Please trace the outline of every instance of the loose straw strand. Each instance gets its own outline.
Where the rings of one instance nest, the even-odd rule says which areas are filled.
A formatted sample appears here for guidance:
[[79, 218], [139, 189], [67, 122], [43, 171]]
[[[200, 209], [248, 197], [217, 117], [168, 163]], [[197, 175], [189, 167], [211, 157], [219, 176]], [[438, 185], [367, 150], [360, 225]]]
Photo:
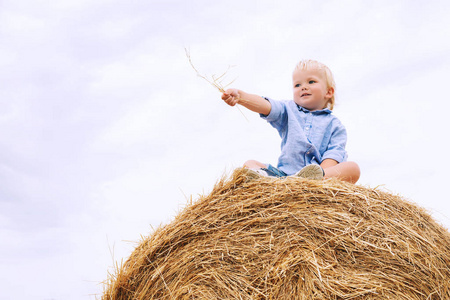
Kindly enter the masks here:
[[[202, 75], [197, 69], [194, 65], [191, 58], [189, 50], [188, 51], [185, 47], [185, 52], [189, 62], [194, 71], [196, 72], [197, 76], [203, 79], [222, 93], [225, 93], [226, 91], [225, 89], [233, 83], [236, 79], [235, 79], [228, 83], [224, 85], [223, 82], [225, 76], [228, 72], [232, 66], [229, 66], [228, 68], [223, 74], [218, 77], [214, 75], [211, 76], [210, 80], [206, 75]], [[239, 111], [247, 121], [249, 121], [248, 119], [244, 114], [239, 107], [240, 106], [236, 106]]]

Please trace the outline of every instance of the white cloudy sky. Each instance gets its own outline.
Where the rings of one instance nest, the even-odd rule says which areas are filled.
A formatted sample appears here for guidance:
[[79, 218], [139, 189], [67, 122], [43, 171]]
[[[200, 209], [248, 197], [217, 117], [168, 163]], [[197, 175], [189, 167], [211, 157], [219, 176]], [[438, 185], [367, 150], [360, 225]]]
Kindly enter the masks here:
[[106, 0], [1, 0], [0, 5], [0, 294], [0, 299], [95, 299], [114, 262], [127, 257], [139, 239], [160, 224], [168, 223], [186, 202], [187, 197], [208, 192], [219, 177], [250, 158], [275, 164], [279, 153], [279, 139], [274, 129], [250, 112], [229, 107], [221, 102], [219, 92], [195, 74], [185, 55], [185, 48], [189, 48], [194, 65], [205, 75], [220, 74], [233, 64], [225, 81], [236, 79], [234, 87], [278, 99], [291, 98], [291, 72], [298, 59], [313, 58], [326, 63], [335, 73], [338, 99], [335, 113], [347, 127], [349, 159], [358, 162], [363, 170], [359, 184], [374, 187], [380, 185], [413, 201], [429, 210], [442, 225], [450, 227], [448, 185], [448, 129], [450, 58], [450, 1], [408, 1], [306, 0], [278, 1], [142, 0], [128, 1]]

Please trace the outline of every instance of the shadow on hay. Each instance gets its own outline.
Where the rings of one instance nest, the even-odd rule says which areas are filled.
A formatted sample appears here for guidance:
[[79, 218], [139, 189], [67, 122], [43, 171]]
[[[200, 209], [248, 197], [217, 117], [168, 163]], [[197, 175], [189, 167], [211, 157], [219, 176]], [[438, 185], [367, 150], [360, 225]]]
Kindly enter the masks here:
[[218, 182], [211, 193], [190, 204], [170, 223], [157, 229], [140, 243], [128, 259], [107, 281], [102, 299], [450, 299], [450, 234], [421, 208], [391, 193], [333, 180], [311, 181], [298, 178], [250, 178], [245, 169], [237, 169], [231, 176]]

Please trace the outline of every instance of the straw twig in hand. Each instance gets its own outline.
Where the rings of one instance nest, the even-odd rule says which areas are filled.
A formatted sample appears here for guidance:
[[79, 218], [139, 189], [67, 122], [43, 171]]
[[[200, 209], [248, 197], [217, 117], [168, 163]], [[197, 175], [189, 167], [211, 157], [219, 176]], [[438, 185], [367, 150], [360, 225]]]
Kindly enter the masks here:
[[186, 55], [188, 59], [191, 66], [199, 77], [205, 80], [213, 86], [222, 93], [225, 93], [226, 88], [234, 82], [235, 80], [232, 81], [225, 85], [223, 83], [225, 76], [228, 72], [232, 66], [229, 66], [227, 70], [224, 73], [217, 77], [213, 74], [209, 79], [206, 75], [202, 75], [193, 64], [189, 51], [185, 48]]
[[[230, 82], [226, 84], [223, 83], [226, 75], [228, 72], [233, 66], [230, 65], [226, 71], [219, 76], [217, 78], [214, 74], [209, 77], [200, 73], [194, 65], [191, 58], [189, 50], [185, 49], [186, 55], [192, 68], [193, 68], [197, 75], [199, 77], [203, 79], [213, 86], [219, 91], [222, 93], [226, 93], [226, 88], [232, 84], [236, 79], [235, 79]], [[236, 106], [245, 119], [248, 121], [247, 117], [245, 116], [238, 106]]]

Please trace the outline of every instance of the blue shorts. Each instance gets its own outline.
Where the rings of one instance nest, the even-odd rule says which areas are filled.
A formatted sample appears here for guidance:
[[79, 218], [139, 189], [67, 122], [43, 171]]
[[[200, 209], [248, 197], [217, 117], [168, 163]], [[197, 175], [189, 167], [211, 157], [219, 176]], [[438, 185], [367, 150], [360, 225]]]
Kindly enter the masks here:
[[269, 176], [278, 177], [287, 177], [288, 175], [284, 172], [269, 164], [268, 163], [267, 168], [260, 168], [265, 171], [266, 171]]

